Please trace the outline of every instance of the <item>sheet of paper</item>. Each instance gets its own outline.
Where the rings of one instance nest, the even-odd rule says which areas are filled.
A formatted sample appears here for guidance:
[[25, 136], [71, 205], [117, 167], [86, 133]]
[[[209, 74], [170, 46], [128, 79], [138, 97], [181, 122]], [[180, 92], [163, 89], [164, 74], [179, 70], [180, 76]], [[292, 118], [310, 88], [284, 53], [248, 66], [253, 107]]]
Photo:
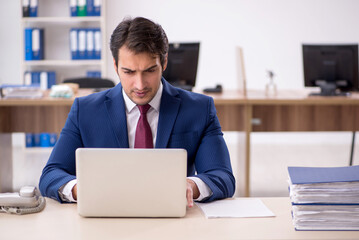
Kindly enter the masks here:
[[239, 199], [230, 199], [220, 200], [209, 203], [196, 203], [201, 209], [207, 218], [233, 218], [254, 217], [271, 217], [275, 216], [272, 211], [267, 208], [260, 199], [254, 198], [241, 198]]

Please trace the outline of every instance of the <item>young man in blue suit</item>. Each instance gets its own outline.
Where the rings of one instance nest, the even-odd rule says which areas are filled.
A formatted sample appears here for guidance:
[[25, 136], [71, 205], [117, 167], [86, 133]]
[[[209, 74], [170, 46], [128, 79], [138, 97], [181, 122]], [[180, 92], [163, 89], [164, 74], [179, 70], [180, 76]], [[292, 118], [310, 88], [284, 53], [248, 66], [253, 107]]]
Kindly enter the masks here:
[[235, 188], [235, 181], [232, 172], [228, 150], [223, 137], [212, 98], [173, 87], [162, 77], [162, 72], [166, 69], [168, 52], [168, 41], [165, 33], [161, 26], [145, 18], [137, 18], [123, 20], [116, 28], [111, 37], [110, 47], [112, 52], [114, 67], [120, 79], [120, 83], [112, 89], [75, 99], [62, 132], [42, 173], [39, 185], [42, 195], [56, 199], [61, 202], [76, 202], [77, 192], [75, 164], [75, 152], [77, 148], [132, 148], [138, 146], [136, 135], [136, 127], [140, 118], [142, 106], [148, 106], [147, 116], [149, 137], [148, 146], [158, 148], [182, 148], [187, 150], [188, 157], [187, 170], [187, 199], [189, 208], [193, 206], [193, 199], [199, 201], [211, 201], [233, 196]]

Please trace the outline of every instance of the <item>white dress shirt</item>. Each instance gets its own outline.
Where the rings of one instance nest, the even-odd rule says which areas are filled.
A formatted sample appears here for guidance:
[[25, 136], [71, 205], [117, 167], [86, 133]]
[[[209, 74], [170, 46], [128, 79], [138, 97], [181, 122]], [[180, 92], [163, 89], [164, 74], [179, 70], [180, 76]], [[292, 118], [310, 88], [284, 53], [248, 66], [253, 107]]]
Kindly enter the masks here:
[[[134, 148], [135, 136], [136, 131], [137, 123], [140, 117], [140, 112], [137, 106], [127, 95], [122, 88], [122, 92], [125, 103], [126, 108], [127, 128], [128, 136], [129, 148]], [[156, 94], [153, 99], [149, 102], [150, 108], [147, 113], [147, 119], [151, 128], [152, 135], [153, 139], [153, 146], [155, 146], [157, 131], [160, 108], [161, 96], [162, 96], [163, 86], [162, 81]], [[60, 196], [63, 201], [76, 202], [72, 195], [72, 189], [77, 182], [76, 178], [61, 187], [59, 190]], [[187, 177], [194, 181], [199, 189], [200, 195], [195, 201], [200, 201], [212, 195], [212, 191], [200, 178], [196, 177]]]

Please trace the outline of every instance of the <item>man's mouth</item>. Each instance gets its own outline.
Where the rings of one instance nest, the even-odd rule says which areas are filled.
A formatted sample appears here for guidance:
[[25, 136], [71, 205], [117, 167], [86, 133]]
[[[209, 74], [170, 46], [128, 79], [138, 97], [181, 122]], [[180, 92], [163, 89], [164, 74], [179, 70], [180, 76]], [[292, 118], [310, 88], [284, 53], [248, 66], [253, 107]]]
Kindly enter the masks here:
[[140, 98], [141, 98], [145, 97], [148, 92], [149, 91], [134, 91], [135, 95]]

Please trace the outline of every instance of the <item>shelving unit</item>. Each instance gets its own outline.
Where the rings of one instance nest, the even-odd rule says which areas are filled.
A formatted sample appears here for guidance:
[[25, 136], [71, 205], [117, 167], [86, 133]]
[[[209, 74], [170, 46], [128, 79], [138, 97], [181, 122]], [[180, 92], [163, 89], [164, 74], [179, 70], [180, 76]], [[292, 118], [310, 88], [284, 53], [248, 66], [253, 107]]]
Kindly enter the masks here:
[[102, 17], [98, 17], [95, 16], [91, 17], [23, 17], [22, 20], [23, 23], [45, 23], [43, 22], [50, 23], [71, 23], [90, 22], [98, 22], [102, 20], [104, 18]]
[[37, 61], [33, 60], [33, 61], [26, 62], [26, 66], [70, 66], [68, 67], [75, 66], [94, 66], [101, 65], [102, 61], [100, 60], [43, 60]]
[[[107, 77], [106, 59], [106, 15], [105, 11], [106, 7], [106, 0], [102, 0], [101, 11], [101, 16], [77, 17], [70, 17], [70, 9], [68, 0], [38, 0], [38, 17], [23, 17], [21, 21], [21, 30], [21, 78], [24, 83], [24, 73], [27, 71], [55, 71], [57, 83], [61, 83], [65, 78], [82, 77], [86, 76], [86, 70], [97, 71], [101, 71], [102, 77]], [[97, 60], [72, 60], [70, 48], [70, 28], [100, 28], [101, 34], [101, 59]], [[24, 29], [28, 27], [39, 27], [45, 29], [45, 50], [45, 59], [36, 61], [25, 61], [25, 50]], [[22, 0], [20, 0], [20, 5], [22, 8]]]

